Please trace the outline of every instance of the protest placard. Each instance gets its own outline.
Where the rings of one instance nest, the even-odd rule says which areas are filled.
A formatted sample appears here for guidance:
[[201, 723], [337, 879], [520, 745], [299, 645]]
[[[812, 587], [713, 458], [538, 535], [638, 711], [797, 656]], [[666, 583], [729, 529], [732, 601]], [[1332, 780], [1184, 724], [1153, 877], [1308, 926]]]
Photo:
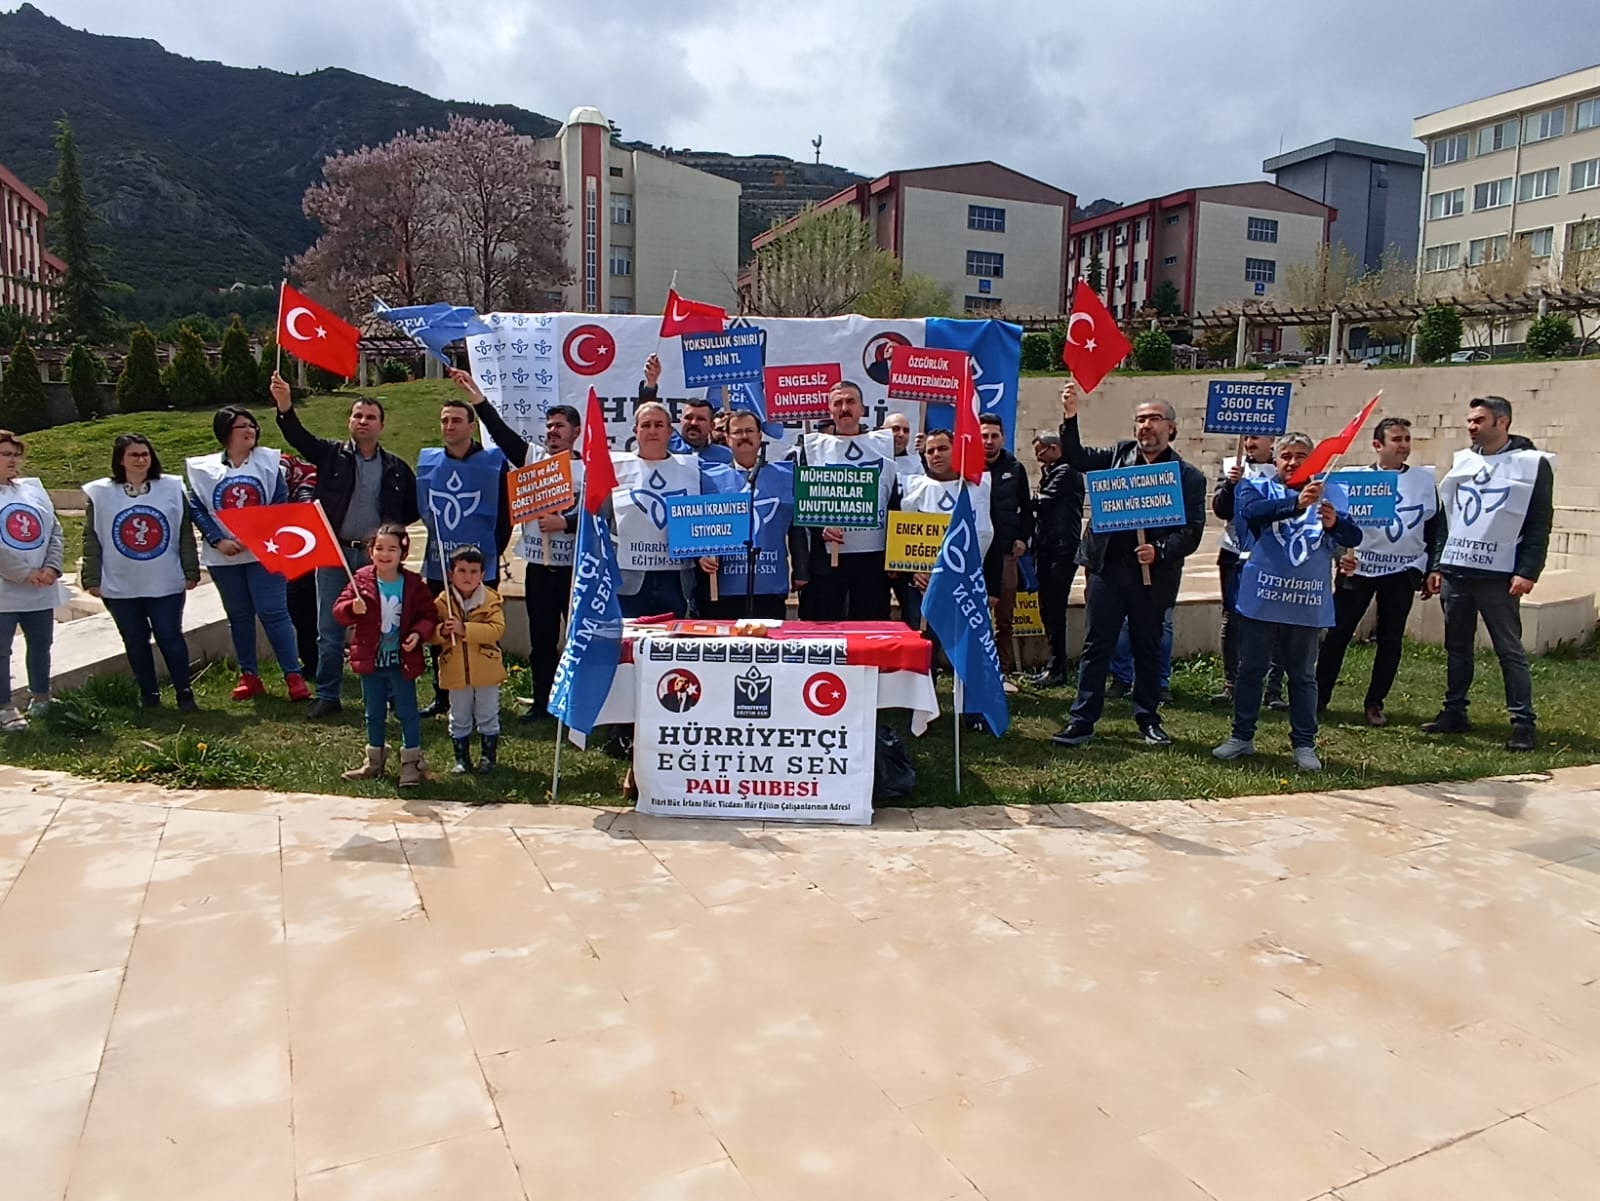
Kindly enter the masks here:
[[767, 367], [764, 372], [764, 388], [768, 420], [778, 422], [819, 418], [829, 416], [828, 397], [831, 389], [842, 380], [842, 369], [840, 363], [818, 363], [814, 364]]
[[681, 340], [685, 388], [696, 388], [762, 381], [765, 363], [766, 331], [756, 327], [738, 327], [718, 333], [684, 334]]
[[954, 405], [964, 395], [969, 373], [969, 357], [964, 351], [945, 349], [933, 349], [908, 345], [895, 345], [891, 351], [887, 388], [887, 398], [930, 404]]
[[834, 465], [798, 464], [795, 471], [795, 497], [793, 525], [810, 527], [873, 528], [878, 527], [878, 483], [880, 466], [857, 467]]
[[1213, 380], [1208, 383], [1207, 404], [1204, 425], [1204, 432], [1244, 436], [1255, 435], [1278, 435], [1286, 433], [1292, 385], [1288, 382], [1233, 380]]
[[1397, 514], [1399, 481], [1399, 472], [1368, 469], [1354, 469], [1330, 473], [1325, 479], [1326, 485], [1343, 489], [1348, 498], [1348, 515], [1355, 525], [1365, 528], [1384, 528], [1395, 522]]
[[545, 515], [563, 512], [572, 506], [574, 497], [572, 460], [570, 450], [509, 471], [507, 475], [507, 510], [512, 524], [521, 524]]
[[887, 514], [885, 565], [886, 571], [931, 573], [937, 562], [943, 539], [950, 521], [949, 513], [932, 514], [892, 511]]
[[1149, 464], [1085, 473], [1086, 494], [1090, 510], [1090, 526], [1095, 533], [1109, 533], [1182, 524], [1186, 518], [1178, 463]]
[[746, 549], [750, 540], [751, 516], [749, 497], [736, 494], [712, 494], [696, 496], [665, 496], [668, 554], [672, 560], [687, 560], [737, 553]]
[[1042, 622], [1039, 593], [1019, 591], [1016, 595], [1013, 613], [1013, 635], [1020, 637], [1032, 637], [1044, 635], [1045, 631]]

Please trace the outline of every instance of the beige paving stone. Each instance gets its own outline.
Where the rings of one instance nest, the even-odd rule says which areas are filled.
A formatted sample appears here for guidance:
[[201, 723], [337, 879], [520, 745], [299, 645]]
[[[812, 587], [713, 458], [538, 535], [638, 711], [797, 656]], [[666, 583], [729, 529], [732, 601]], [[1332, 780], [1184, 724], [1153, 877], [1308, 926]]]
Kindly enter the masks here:
[[1332, 1130], [1301, 1113], [1280, 1096], [1264, 1094], [1141, 1136], [1138, 1141], [1164, 1158], [1218, 1201], [1282, 1201], [1285, 1197], [1308, 1198], [1364, 1177], [1383, 1165]]
[[92, 1070], [83, 1075], [27, 1084], [0, 1084], [0, 1164], [5, 1165], [5, 1195], [9, 1201], [60, 1201], [67, 1188], [96, 1077]]
[[501, 1131], [491, 1130], [445, 1140], [413, 1149], [383, 1155], [299, 1177], [296, 1201], [459, 1201], [524, 1201], [525, 1197], [514, 1162]]
[[4, 897], [51, 822], [60, 804], [56, 798], [36, 797], [29, 794], [0, 791], [0, 903]]
[[293, 1139], [287, 1105], [270, 1105], [249, 1111], [229, 1110], [225, 1117], [195, 1120], [162, 1112], [152, 1107], [97, 1124], [92, 1106], [89, 1124], [76, 1154], [66, 1201], [170, 1201], [174, 1198], [227, 1198], [231, 1201], [281, 1201], [294, 1195]]
[[1535, 1124], [1600, 1160], [1600, 1085], [1596, 1085], [1530, 1111], [1525, 1116]]
[[1399, 1048], [1399, 1057], [1459, 1089], [1469, 1089], [1491, 1099], [1507, 1115], [1519, 1114], [1600, 1082], [1600, 1064], [1582, 1060], [1556, 1046], [1496, 1018], [1488, 1018], [1440, 1036]]
[[1339, 1201], [1415, 1201], [1436, 1198], [1464, 1201], [1579, 1201], [1595, 1196], [1595, 1162], [1592, 1157], [1525, 1118], [1510, 1119], [1477, 1135], [1337, 1190]]
[[718, 1124], [717, 1134], [752, 1191], [764, 1201], [805, 1201], [822, 1196], [847, 1201], [879, 1201], [886, 1198], [955, 1197], [966, 1191], [968, 1182], [906, 1116], [864, 1122], [851, 1116], [822, 1111], [794, 1117], [751, 1117]]
[[21, 1092], [29, 1087], [72, 1077], [92, 1076], [98, 1070], [122, 980], [121, 970], [107, 969], [0, 985], [0, 1090]]
[[634, 1201], [756, 1201], [756, 1197], [732, 1160], [724, 1159], [679, 1173], [646, 1185], [635, 1194]]

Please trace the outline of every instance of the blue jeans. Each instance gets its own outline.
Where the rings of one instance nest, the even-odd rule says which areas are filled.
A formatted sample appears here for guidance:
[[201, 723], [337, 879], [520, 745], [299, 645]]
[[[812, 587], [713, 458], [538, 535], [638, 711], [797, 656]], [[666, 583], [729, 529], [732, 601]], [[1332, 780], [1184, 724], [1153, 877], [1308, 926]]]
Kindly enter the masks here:
[[1468, 693], [1474, 674], [1474, 646], [1478, 617], [1482, 617], [1501, 667], [1507, 711], [1513, 724], [1533, 725], [1536, 721], [1532, 692], [1532, 681], [1522, 640], [1520, 599], [1509, 594], [1509, 577], [1505, 575], [1481, 576], [1445, 576], [1441, 598], [1445, 621], [1444, 639], [1447, 657], [1447, 684], [1443, 710], [1463, 718], [1467, 715]]
[[12, 704], [11, 669], [11, 655], [16, 630], [21, 627], [26, 643], [26, 665], [30, 693], [35, 697], [46, 697], [50, 694], [51, 652], [54, 629], [54, 610], [48, 609], [0, 613], [0, 708]]
[[175, 690], [180, 696], [190, 691], [190, 667], [188, 650], [181, 627], [187, 592], [179, 592], [168, 596], [148, 597], [104, 598], [104, 602], [116, 625], [125, 647], [131, 671], [142, 695], [150, 697], [159, 695], [160, 688], [151, 647], [151, 635], [160, 649]]
[[[350, 580], [345, 570], [334, 568], [319, 568], [315, 571], [318, 627], [318, 650], [316, 680], [316, 696], [320, 699], [339, 702], [345, 659], [346, 631], [333, 617], [333, 605]], [[370, 562], [364, 547], [341, 546], [351, 573]]]
[[391, 701], [401, 728], [403, 749], [419, 749], [421, 724], [417, 701], [415, 682], [406, 678], [401, 668], [397, 666], [377, 670], [360, 676], [367, 733], [367, 746], [385, 747], [385, 731], [388, 709]]
[[[1134, 662], [1127, 621], [1124, 622], [1114, 649], [1110, 665], [1110, 675], [1127, 687], [1131, 687], [1134, 677]], [[1164, 614], [1159, 648], [1160, 658], [1160, 689], [1168, 689], [1170, 681], [1173, 637], [1173, 611], [1170, 607]]]
[[1317, 667], [1322, 632], [1320, 628], [1259, 621], [1234, 613], [1239, 636], [1240, 658], [1234, 693], [1233, 736], [1248, 741], [1254, 739], [1269, 669], [1275, 658], [1283, 663], [1288, 679], [1290, 742], [1292, 748], [1313, 748], [1318, 728], [1317, 711], [1318, 690]]
[[297, 642], [288, 610], [285, 578], [269, 571], [258, 562], [209, 568], [229, 620], [230, 634], [240, 671], [246, 674], [258, 674], [255, 623], [259, 619], [281, 668], [287, 674], [300, 672]]

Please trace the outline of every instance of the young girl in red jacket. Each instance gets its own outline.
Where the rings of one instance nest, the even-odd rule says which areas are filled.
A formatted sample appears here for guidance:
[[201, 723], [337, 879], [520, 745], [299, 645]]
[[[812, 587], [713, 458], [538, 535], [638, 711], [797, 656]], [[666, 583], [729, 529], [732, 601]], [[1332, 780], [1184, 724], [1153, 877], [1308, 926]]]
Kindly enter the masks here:
[[420, 741], [421, 725], [414, 682], [425, 671], [424, 646], [438, 622], [433, 597], [420, 576], [403, 567], [410, 541], [404, 526], [385, 522], [367, 542], [371, 564], [358, 569], [335, 603], [333, 615], [340, 624], [354, 628], [349, 648], [350, 665], [361, 681], [367, 731], [365, 758], [361, 766], [342, 773], [347, 781], [383, 777], [386, 762], [385, 725], [391, 700], [402, 729], [400, 787], [412, 787], [433, 776], [423, 758]]

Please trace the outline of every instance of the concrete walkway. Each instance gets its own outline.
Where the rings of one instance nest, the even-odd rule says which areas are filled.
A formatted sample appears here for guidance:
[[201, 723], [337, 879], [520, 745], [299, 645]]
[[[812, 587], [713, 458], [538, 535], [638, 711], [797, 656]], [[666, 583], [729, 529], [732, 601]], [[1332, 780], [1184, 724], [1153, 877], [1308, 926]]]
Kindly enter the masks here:
[[1600, 767], [1526, 780], [1219, 802], [884, 812], [870, 831], [653, 821], [609, 810], [471, 807], [251, 793], [170, 793], [0, 768], [0, 1193], [9, 1201], [407, 1201], [598, 1201], [1104, 1199], [1119, 1201], [1475, 1201], [1586, 1201], [1600, 1189]]

